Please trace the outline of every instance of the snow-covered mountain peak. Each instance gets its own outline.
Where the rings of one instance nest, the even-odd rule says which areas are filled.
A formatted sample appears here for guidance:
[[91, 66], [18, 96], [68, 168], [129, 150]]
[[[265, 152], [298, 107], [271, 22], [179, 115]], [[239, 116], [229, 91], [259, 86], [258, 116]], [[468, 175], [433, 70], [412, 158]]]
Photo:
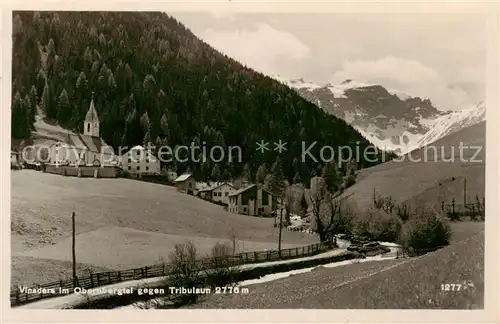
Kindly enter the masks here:
[[365, 137], [375, 145], [382, 149], [395, 151], [396, 153], [403, 154], [420, 147], [433, 142], [451, 133], [485, 120], [486, 108], [482, 102], [471, 108], [458, 111], [442, 111], [433, 106], [430, 100], [411, 96], [404, 92], [396, 89], [387, 89], [381, 85], [365, 83], [350, 79], [345, 80], [339, 84], [328, 83], [324, 85], [319, 85], [313, 82], [306, 81], [302, 78], [290, 80], [278, 76], [274, 78], [294, 89], [302, 96], [327, 112], [344, 120], [355, 128]]

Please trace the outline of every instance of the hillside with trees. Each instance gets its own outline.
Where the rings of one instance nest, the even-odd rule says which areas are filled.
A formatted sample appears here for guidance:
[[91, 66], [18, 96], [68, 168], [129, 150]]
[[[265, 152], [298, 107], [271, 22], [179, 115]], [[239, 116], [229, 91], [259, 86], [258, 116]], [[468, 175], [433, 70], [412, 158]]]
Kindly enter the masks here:
[[[157, 146], [168, 145], [173, 148], [178, 145], [189, 145], [194, 142], [209, 148], [214, 145], [242, 147], [242, 163], [224, 161], [218, 164], [189, 162], [169, 165], [175, 171], [182, 172], [189, 168], [199, 178], [217, 178], [221, 179], [244, 175], [254, 181], [261, 165], [274, 165], [277, 156], [272, 143], [279, 140], [287, 143], [287, 150], [280, 155], [283, 176], [290, 182], [308, 182], [311, 174], [321, 173], [324, 163], [311, 160], [301, 163], [302, 141], [308, 146], [317, 140], [313, 154], [319, 157], [319, 148], [325, 144], [337, 149], [341, 145], [359, 146], [361, 153], [369, 145], [368, 141], [343, 121], [327, 114], [286, 86], [247, 67], [210, 47], [175, 19], [163, 13], [115, 12], [13, 12], [12, 133], [13, 139], [29, 137], [38, 107], [43, 110], [47, 118], [70, 130], [82, 132], [82, 124], [92, 96], [101, 121], [101, 137], [116, 150], [120, 146], [130, 147], [151, 142]], [[262, 140], [270, 142], [270, 150], [263, 154], [256, 151], [256, 143]], [[359, 160], [359, 168], [375, 164]], [[264, 177], [262, 168], [259, 177]]]

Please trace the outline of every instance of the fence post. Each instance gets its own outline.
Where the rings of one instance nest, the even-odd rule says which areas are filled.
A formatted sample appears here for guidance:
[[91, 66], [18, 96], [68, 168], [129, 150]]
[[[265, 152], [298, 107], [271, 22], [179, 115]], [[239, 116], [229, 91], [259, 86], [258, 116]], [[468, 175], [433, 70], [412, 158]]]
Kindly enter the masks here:
[[97, 286], [100, 286], [100, 273], [95, 274], [97, 275]]
[[165, 275], [165, 263], [163, 263], [162, 266], [162, 273], [164, 277]]
[[145, 277], [147, 278], [148, 276], [148, 268], [146, 265], [144, 268]]
[[444, 212], [445, 208], [444, 200], [442, 201], [441, 202], [441, 211]]
[[295, 252], [295, 256], [298, 256], [298, 247], [296, 247]]
[[258, 260], [258, 253], [256, 252], [254, 252], [254, 261], [257, 262]]

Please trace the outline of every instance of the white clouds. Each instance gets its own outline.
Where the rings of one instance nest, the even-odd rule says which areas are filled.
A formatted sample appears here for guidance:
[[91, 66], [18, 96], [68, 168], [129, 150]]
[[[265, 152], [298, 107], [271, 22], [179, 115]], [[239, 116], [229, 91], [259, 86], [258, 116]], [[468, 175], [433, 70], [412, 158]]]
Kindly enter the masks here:
[[486, 47], [486, 31], [485, 16], [481, 14], [373, 14], [263, 13], [240, 14], [242, 13], [217, 11], [210, 14], [203, 13], [179, 15], [188, 27], [214, 47], [241, 62], [261, 72], [272, 75], [278, 74], [286, 78], [304, 78], [319, 84], [350, 78], [369, 83], [378, 83], [388, 88], [398, 89], [414, 96], [426, 97], [444, 109], [464, 109], [485, 98]]
[[[426, 66], [418, 61], [389, 56], [382, 59], [370, 61], [368, 60], [344, 61], [340, 70], [335, 73], [332, 78], [332, 82], [338, 83], [346, 79], [352, 79], [363, 82], [381, 84], [388, 88], [394, 88], [412, 95], [431, 99], [433, 103], [443, 109], [451, 109], [453, 110], [467, 108], [475, 103], [463, 89], [450, 86], [453, 81], [448, 80], [430, 67]], [[470, 76], [476, 78], [481, 73], [471, 68], [466, 68], [463, 70], [464, 76]]]
[[309, 48], [290, 33], [277, 30], [266, 24], [257, 24], [257, 28], [253, 30], [241, 29], [226, 31], [207, 29], [201, 34], [201, 38], [214, 47], [235, 59], [252, 68], [260, 72], [268, 74], [275, 74], [279, 73], [279, 64], [284, 61], [299, 61], [310, 56]]

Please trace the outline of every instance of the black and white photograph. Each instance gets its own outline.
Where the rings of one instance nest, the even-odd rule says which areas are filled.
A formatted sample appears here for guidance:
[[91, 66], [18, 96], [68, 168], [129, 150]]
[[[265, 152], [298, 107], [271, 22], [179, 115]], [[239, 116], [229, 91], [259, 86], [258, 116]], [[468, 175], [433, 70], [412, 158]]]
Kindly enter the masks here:
[[486, 127], [492, 123], [487, 95], [488, 12], [324, 12], [311, 3], [308, 12], [268, 12], [228, 10], [110, 10], [11, 10], [10, 86], [5, 95], [10, 94], [10, 173], [4, 181], [10, 187], [10, 277], [10, 310], [151, 310], [264, 309], [405, 310], [410, 309], [485, 310], [485, 290], [485, 223], [499, 214], [490, 213], [495, 197], [486, 193], [487, 178], [486, 163]]

